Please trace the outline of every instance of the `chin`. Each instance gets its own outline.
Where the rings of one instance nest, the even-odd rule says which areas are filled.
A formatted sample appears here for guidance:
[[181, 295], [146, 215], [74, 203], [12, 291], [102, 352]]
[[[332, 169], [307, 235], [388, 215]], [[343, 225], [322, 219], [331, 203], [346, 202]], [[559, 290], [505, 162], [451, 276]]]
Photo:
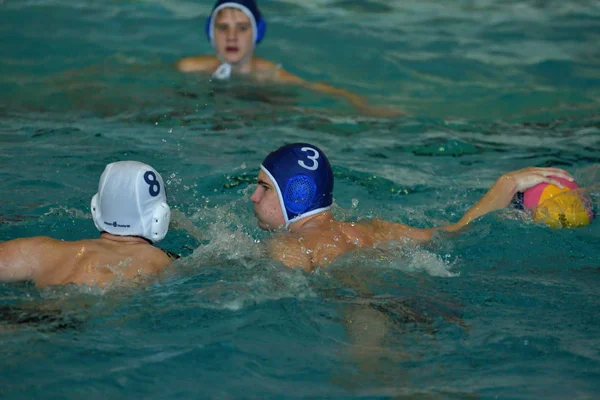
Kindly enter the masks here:
[[228, 63], [233, 64], [237, 64], [244, 60], [244, 54], [240, 52], [239, 52], [235, 54], [233, 54], [223, 53], [222, 58], [222, 59]]
[[258, 221], [258, 227], [262, 230], [270, 230], [270, 229], [269, 225], [262, 222], [263, 221]]
[[231, 64], [236, 65], [240, 63], [242, 61], [243, 57], [240, 57], [236, 55], [235, 57], [226, 58], [226, 61]]

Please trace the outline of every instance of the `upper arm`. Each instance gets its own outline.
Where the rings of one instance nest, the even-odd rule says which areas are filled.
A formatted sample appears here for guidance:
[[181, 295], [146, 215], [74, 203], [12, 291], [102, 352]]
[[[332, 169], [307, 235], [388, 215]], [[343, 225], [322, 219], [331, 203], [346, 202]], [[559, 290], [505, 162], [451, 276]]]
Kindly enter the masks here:
[[384, 221], [379, 221], [382, 225], [382, 230], [387, 233], [389, 240], [397, 240], [408, 239], [413, 240], [419, 242], [425, 242], [430, 240], [434, 230], [430, 229], [425, 229], [417, 228], [402, 224]]
[[2, 243], [0, 243], [0, 281], [17, 281], [34, 280], [40, 270], [42, 263], [42, 254], [46, 245], [50, 243], [53, 239], [46, 237], [29, 238], [17, 239]]
[[217, 67], [214, 66], [215, 62], [214, 57], [198, 56], [193, 57], [186, 57], [181, 59], [177, 61], [176, 66], [179, 71], [184, 72], [208, 71]]

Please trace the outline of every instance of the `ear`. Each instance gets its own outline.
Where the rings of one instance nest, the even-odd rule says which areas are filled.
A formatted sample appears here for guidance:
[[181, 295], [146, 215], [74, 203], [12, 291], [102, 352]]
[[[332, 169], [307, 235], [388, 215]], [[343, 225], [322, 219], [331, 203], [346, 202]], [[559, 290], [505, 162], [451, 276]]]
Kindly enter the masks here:
[[261, 18], [257, 22], [257, 27], [256, 44], [257, 44], [261, 42], [266, 32], [266, 28], [267, 28], [265, 20]]

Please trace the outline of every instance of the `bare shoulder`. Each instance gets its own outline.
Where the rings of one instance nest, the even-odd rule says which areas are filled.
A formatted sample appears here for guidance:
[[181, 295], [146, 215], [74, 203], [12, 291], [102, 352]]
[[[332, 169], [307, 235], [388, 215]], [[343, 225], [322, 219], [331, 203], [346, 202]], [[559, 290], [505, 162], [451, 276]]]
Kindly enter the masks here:
[[268, 60], [259, 57], [255, 57], [252, 59], [253, 67], [256, 69], [262, 71], [268, 70], [272, 70], [278, 68], [280, 68], [280, 65]]
[[299, 77], [290, 73], [284, 69], [281, 65], [265, 59], [255, 57], [253, 60], [255, 70], [261, 74], [269, 73], [269, 74], [274, 80], [285, 83], [293, 83], [300, 84], [306, 82]]
[[147, 274], [157, 273], [174, 261], [166, 252], [155, 246], [148, 244], [135, 255], [134, 255], [136, 270], [140, 270]]
[[186, 72], [202, 72], [200, 71], [210, 72], [214, 71], [220, 64], [219, 60], [215, 56], [209, 55], [202, 55], [198, 56], [194, 56], [186, 57], [182, 58], [177, 61], [176, 66], [179, 71]]
[[151, 255], [157, 265], [161, 265], [163, 266], [167, 265], [173, 261], [173, 258], [172, 258], [164, 251], [157, 247], [150, 245], [148, 245], [148, 254]]
[[303, 240], [301, 237], [291, 234], [280, 234], [272, 238], [268, 243], [268, 249], [270, 256], [274, 259], [283, 263], [290, 268], [301, 268], [309, 271], [313, 269], [311, 253], [303, 244]]
[[37, 236], [37, 237], [14, 239], [0, 244], [0, 280], [5, 281], [14, 281], [35, 279], [43, 268], [46, 261], [53, 260], [54, 250], [61, 242], [52, 238], [44, 236]]

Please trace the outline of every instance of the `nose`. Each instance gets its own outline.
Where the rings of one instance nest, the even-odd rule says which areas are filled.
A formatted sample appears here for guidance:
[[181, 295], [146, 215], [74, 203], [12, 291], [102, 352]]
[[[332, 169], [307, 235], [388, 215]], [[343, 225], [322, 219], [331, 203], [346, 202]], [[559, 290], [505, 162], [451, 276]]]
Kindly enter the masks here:
[[259, 187], [257, 187], [254, 191], [250, 197], [250, 200], [254, 203], [258, 203], [260, 200], [260, 196], [258, 192], [259, 192]]
[[236, 39], [237, 33], [235, 28], [231, 29], [228, 29], [227, 32], [227, 40], [232, 41]]

